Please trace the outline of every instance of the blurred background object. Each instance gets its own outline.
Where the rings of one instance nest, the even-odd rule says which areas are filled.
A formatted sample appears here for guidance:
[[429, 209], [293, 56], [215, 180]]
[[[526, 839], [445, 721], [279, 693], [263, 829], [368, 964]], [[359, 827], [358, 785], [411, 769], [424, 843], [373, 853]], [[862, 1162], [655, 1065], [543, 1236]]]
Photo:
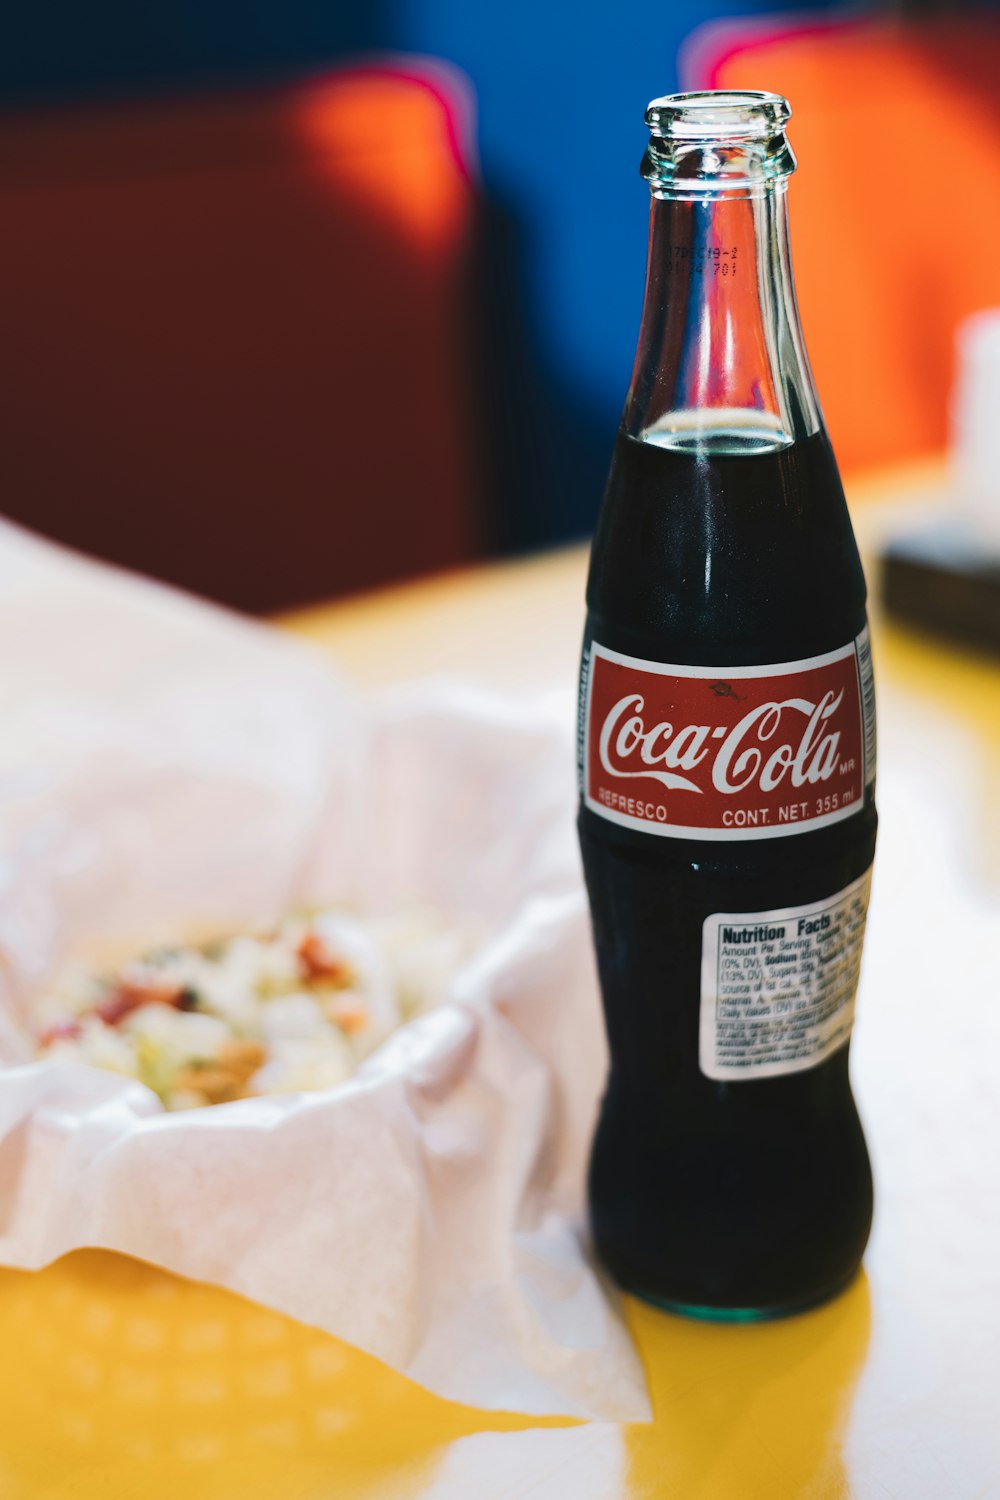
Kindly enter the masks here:
[[1000, 363], [1000, 307], [972, 315], [960, 325], [956, 341], [958, 366], [951, 404], [951, 492], [930, 521], [901, 531], [883, 551], [881, 587], [887, 611], [905, 622], [951, 638], [962, 644], [1000, 653]]
[[1000, 430], [1000, 308], [993, 308], [972, 316], [959, 326], [957, 341], [958, 365], [951, 414], [955, 486], [962, 511], [994, 553], [1000, 556], [1000, 467], [998, 445]]
[[1, 422], [5, 513], [47, 534], [246, 609], [263, 611], [585, 534], [593, 523], [631, 366], [642, 291], [647, 194], [638, 176], [645, 100], [679, 86], [771, 87], [790, 94], [801, 170], [792, 188], [793, 241], [805, 328], [833, 438], [846, 471], [944, 449], [955, 328], [970, 312], [1000, 302], [1000, 266], [990, 250], [1000, 216], [1000, 25], [991, 6], [928, 16], [817, 5], [808, 12], [746, 0], [631, 7], [509, 4], [502, 14], [450, 0], [376, 0], [363, 6], [268, 0], [80, 10], [63, 1], [12, 16], [0, 65], [5, 383]]
[[62, 540], [237, 606], [261, 611], [463, 561], [481, 545], [470, 434], [468, 267], [474, 220], [464, 82], [444, 69], [383, 67], [352, 70], [298, 86], [22, 116], [7, 123], [7, 167], [0, 195], [6, 230], [0, 261], [6, 293], [2, 340], [8, 384], [2, 419], [8, 514]]
[[995, 16], [952, 4], [931, 18], [903, 19], [893, 16], [810, 17], [713, 25], [688, 41], [684, 59], [688, 82], [699, 87], [772, 89], [789, 97], [794, 109], [793, 144], [802, 166], [789, 195], [796, 280], [810, 356], [831, 436], [843, 468], [849, 471], [945, 449], [948, 433], [948, 400], [954, 377], [954, 333], [963, 317], [1000, 301], [1000, 263], [988, 248], [1000, 238], [1000, 32]]

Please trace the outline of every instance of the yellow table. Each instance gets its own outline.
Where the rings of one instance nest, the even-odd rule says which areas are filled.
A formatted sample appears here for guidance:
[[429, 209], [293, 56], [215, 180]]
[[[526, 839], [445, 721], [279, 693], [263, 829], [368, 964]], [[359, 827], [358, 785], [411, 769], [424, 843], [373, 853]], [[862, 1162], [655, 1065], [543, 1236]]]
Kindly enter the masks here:
[[[1000, 927], [1000, 671], [877, 621], [883, 830], [854, 1057], [855, 1081], [875, 1160], [879, 1209], [864, 1276], [837, 1302], [788, 1322], [754, 1327], [698, 1326], [631, 1303], [627, 1312], [649, 1374], [656, 1420], [630, 1428], [486, 1414], [439, 1400], [344, 1344], [231, 1296], [104, 1253], [81, 1252], [38, 1274], [0, 1272], [0, 1492], [2, 1500], [267, 1497], [271, 1500], [562, 1497], [573, 1500], [781, 1500], [785, 1497], [942, 1500], [1000, 1495], [1000, 983]], [[575, 675], [585, 558], [576, 550], [464, 573], [297, 616], [288, 626], [331, 650], [359, 681], [374, 686], [417, 672], [464, 671], [504, 688], [570, 686]], [[914, 470], [853, 494], [869, 501], [933, 490], [941, 474]], [[897, 513], [887, 502], [857, 506], [862, 534], [870, 546]]]

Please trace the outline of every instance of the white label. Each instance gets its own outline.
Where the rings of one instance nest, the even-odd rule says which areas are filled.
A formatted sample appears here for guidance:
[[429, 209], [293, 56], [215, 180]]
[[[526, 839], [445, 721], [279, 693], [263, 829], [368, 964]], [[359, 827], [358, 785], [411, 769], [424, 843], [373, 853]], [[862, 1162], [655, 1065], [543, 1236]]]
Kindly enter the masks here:
[[836, 895], [804, 905], [754, 913], [714, 913], [704, 922], [699, 1057], [701, 1071], [709, 1078], [724, 1081], [773, 1077], [812, 1068], [848, 1041], [852, 1028], [871, 878], [870, 871]]

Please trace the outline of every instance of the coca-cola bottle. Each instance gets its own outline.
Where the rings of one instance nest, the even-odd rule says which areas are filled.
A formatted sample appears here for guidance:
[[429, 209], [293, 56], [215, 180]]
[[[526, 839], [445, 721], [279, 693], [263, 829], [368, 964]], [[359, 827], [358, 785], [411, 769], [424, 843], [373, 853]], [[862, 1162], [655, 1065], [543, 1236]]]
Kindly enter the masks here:
[[642, 166], [652, 194], [647, 280], [638, 351], [591, 555], [579, 708], [580, 835], [612, 1061], [589, 1168], [591, 1217], [597, 1251], [623, 1287], [664, 1306], [704, 1317], [742, 1319], [787, 1313], [833, 1295], [858, 1269], [873, 1212], [870, 1164], [848, 1077], [848, 1052], [876, 835], [874, 703], [862, 567], [804, 348], [789, 263], [786, 185], [796, 163], [783, 132], [791, 110], [779, 95], [705, 92], [656, 99], [645, 113], [652, 137]]

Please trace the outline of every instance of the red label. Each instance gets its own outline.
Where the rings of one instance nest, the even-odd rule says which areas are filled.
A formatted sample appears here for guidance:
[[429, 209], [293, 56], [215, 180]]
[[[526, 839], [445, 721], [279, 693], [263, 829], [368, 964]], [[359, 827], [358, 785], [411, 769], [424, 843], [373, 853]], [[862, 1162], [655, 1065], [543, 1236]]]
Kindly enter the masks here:
[[615, 653], [593, 642], [586, 675], [583, 761], [584, 795], [589, 808], [610, 820], [655, 834], [698, 839], [746, 839], [790, 835], [835, 822], [860, 811], [864, 801], [866, 737], [856, 643], [815, 658], [765, 666], [722, 669], [655, 663]]

